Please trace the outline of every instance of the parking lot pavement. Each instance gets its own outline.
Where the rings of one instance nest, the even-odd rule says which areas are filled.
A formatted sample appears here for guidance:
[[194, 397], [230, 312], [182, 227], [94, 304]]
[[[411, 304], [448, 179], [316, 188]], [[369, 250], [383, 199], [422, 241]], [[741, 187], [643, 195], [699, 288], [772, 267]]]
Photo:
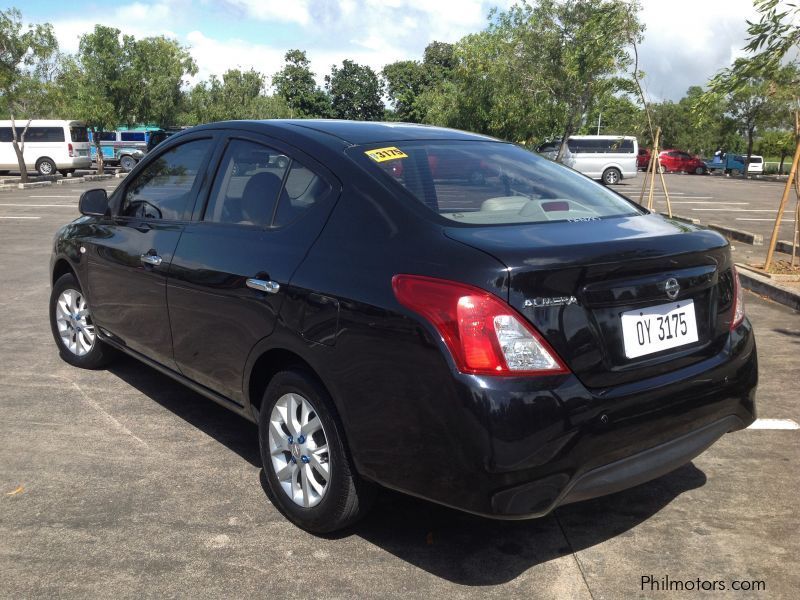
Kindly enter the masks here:
[[[80, 372], [58, 359], [47, 321], [48, 261], [52, 237], [58, 226], [76, 215], [77, 195], [94, 184], [0, 194], [0, 366], [0, 595], [6, 597], [77, 596], [128, 598], [149, 597], [240, 597], [245, 596], [350, 598], [435, 596], [445, 598], [498, 597], [618, 598], [623, 597], [696, 597], [642, 586], [641, 579], [722, 582], [728, 591], [718, 597], [796, 597], [800, 576], [797, 569], [800, 472], [800, 430], [748, 430], [729, 434], [690, 464], [655, 481], [615, 495], [560, 508], [552, 516], [522, 523], [484, 520], [386, 491], [369, 517], [349, 532], [328, 538], [312, 537], [291, 525], [269, 504], [261, 487], [255, 427], [135, 361], [123, 359], [109, 370]], [[799, 420], [796, 383], [800, 340], [800, 314], [747, 293], [747, 311], [756, 328], [760, 354], [759, 417]], [[733, 581], [765, 581], [765, 592], [730, 592]]]
[[[713, 175], [702, 176], [683, 174], [666, 174], [665, 178], [673, 209], [673, 213], [698, 219], [704, 224], [714, 223], [763, 235], [765, 242], [769, 240], [785, 183], [757, 180], [743, 180], [739, 178]], [[638, 202], [645, 173], [641, 173], [635, 180], [625, 180], [614, 189]], [[782, 222], [779, 239], [791, 240], [793, 230], [794, 196], [793, 192]], [[667, 212], [666, 202], [657, 177], [655, 199], [658, 212]]]

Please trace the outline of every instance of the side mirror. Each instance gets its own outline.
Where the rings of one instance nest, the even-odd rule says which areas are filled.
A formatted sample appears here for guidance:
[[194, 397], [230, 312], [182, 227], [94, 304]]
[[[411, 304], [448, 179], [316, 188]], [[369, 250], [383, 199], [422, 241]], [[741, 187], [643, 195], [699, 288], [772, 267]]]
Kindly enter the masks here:
[[81, 214], [88, 216], [105, 216], [108, 212], [109, 206], [107, 192], [103, 189], [92, 189], [85, 192], [80, 196], [79, 205], [79, 210]]

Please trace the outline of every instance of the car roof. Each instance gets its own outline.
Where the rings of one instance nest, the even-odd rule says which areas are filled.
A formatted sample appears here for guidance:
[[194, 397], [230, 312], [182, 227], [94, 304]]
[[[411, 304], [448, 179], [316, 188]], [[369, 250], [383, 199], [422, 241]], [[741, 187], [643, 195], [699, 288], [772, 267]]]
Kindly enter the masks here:
[[247, 129], [269, 133], [278, 133], [278, 130], [298, 136], [314, 137], [318, 142], [328, 136], [340, 144], [344, 142], [353, 145], [366, 145], [382, 142], [398, 142], [416, 140], [452, 140], [499, 141], [492, 137], [441, 127], [427, 125], [397, 122], [377, 122], [319, 119], [274, 119], [276, 120], [244, 121], [233, 121], [209, 124], [203, 127], [213, 128], [222, 125], [240, 129]]

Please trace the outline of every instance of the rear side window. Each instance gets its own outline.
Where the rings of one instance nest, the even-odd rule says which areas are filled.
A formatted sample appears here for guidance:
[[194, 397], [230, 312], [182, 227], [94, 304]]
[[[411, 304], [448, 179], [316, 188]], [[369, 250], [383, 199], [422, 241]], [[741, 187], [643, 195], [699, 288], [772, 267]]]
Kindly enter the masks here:
[[212, 140], [208, 139], [190, 141], [174, 147], [161, 154], [146, 166], [127, 186], [120, 212], [120, 216], [154, 219], [177, 220], [183, 218], [185, 208], [190, 197], [199, 171], [204, 165], [212, 146]]
[[65, 138], [64, 127], [30, 127], [26, 135], [25, 140], [27, 142], [64, 142]]
[[[0, 142], [13, 142], [13, 136], [11, 127], [0, 127]], [[21, 135], [21, 129], [18, 129], [18, 135]]]
[[324, 199], [332, 191], [326, 181], [298, 161], [292, 160], [291, 167], [282, 192], [273, 223], [274, 226], [284, 226], [296, 220], [316, 204]]
[[224, 223], [252, 225], [265, 227], [271, 224], [277, 201], [289, 163], [288, 157], [267, 146], [246, 140], [234, 139], [229, 143], [219, 167], [209, 201], [203, 220]]
[[124, 131], [120, 133], [120, 137], [121, 141], [138, 141], [145, 142], [145, 132], [140, 132]]
[[435, 213], [452, 221], [476, 225], [524, 223], [544, 223], [557, 221], [586, 220], [642, 214], [642, 210], [601, 185], [563, 166], [509, 143], [478, 141], [451, 142], [409, 141], [377, 148], [354, 147], [348, 151], [360, 164], [403, 187], [418, 201]]
[[103, 131], [96, 134], [100, 141], [110, 141], [112, 142], [117, 140], [116, 136], [117, 136], [116, 132], [110, 131], [111, 132]]
[[70, 129], [70, 133], [71, 141], [76, 142], [88, 142], [88, 132], [86, 126], [71, 126]]

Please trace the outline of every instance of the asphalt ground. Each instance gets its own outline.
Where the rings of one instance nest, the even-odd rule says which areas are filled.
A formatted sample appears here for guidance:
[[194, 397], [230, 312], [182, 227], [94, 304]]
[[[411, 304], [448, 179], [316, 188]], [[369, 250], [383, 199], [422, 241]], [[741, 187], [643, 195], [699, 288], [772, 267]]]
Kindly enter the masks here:
[[[798, 526], [800, 477], [800, 430], [751, 429], [727, 435], [693, 462], [657, 480], [614, 495], [560, 508], [546, 518], [522, 522], [500, 522], [474, 517], [395, 493], [383, 492], [370, 516], [349, 532], [329, 538], [314, 537], [292, 526], [271, 506], [263, 492], [255, 427], [157, 372], [126, 358], [105, 371], [80, 371], [59, 360], [47, 320], [49, 253], [56, 228], [75, 216], [79, 191], [98, 186], [113, 188], [115, 180], [0, 193], [0, 572], [0, 598], [64, 597], [148, 597], [387, 598], [396, 597], [485, 598], [696, 598], [698, 592], [659, 591], [641, 579], [724, 583], [727, 589], [703, 595], [724, 598], [795, 598], [800, 587]], [[800, 421], [796, 383], [800, 340], [800, 314], [747, 293], [747, 312], [755, 327], [760, 351], [759, 417]], [[731, 591], [734, 582], [763, 582], [766, 591]], [[670, 176], [681, 184], [712, 179]]]
[[[769, 241], [785, 183], [760, 179], [744, 179], [719, 175], [695, 175], [671, 173], [664, 176], [674, 214], [699, 219], [703, 225], [713, 223], [762, 235], [765, 244]], [[796, 195], [792, 192], [784, 213], [778, 239], [790, 241], [793, 235]], [[636, 179], [624, 180], [613, 189], [638, 202], [645, 174], [641, 172]], [[667, 213], [666, 199], [657, 176], [654, 196], [655, 210]], [[644, 204], [648, 195], [646, 191]]]

